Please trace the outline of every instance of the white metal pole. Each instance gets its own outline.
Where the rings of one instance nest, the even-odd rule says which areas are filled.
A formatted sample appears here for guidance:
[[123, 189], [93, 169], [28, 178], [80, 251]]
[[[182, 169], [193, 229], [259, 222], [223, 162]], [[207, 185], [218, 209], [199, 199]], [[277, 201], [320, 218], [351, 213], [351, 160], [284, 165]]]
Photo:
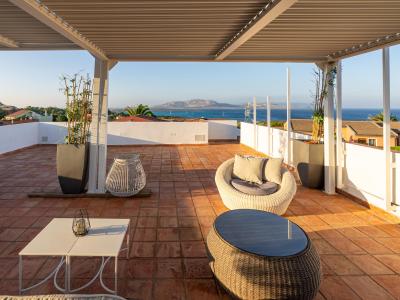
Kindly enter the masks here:
[[257, 132], [257, 107], [256, 98], [254, 95], [253, 100], [253, 127], [254, 131], [253, 135], [254, 143], [253, 141], [254, 147], [254, 149], [257, 150], [258, 139]]
[[337, 172], [337, 187], [342, 189], [343, 185], [343, 167], [344, 155], [344, 144], [342, 138], [342, 64], [340, 59], [337, 63], [336, 96], [336, 150]]
[[291, 141], [291, 76], [290, 69], [288, 66], [287, 71], [287, 165], [291, 165], [292, 148]]
[[384, 144], [385, 166], [385, 199], [386, 209], [390, 209], [392, 205], [392, 156], [390, 146], [390, 131], [391, 133], [390, 124], [390, 57], [389, 48], [383, 48], [382, 51], [383, 82], [383, 136]]
[[[334, 126], [334, 88], [332, 84], [328, 84], [327, 89], [327, 94], [324, 105], [324, 170], [325, 168], [324, 177], [325, 181], [324, 183], [325, 189], [325, 193], [330, 194], [335, 194], [335, 149]], [[324, 71], [327, 77], [328, 81], [332, 80], [331, 65], [326, 65]]]
[[267, 130], [268, 134], [267, 141], [268, 142], [267, 147], [267, 153], [270, 157], [271, 155], [271, 144], [272, 144], [271, 140], [272, 136], [271, 127], [271, 105], [270, 96], [267, 96]]
[[19, 254], [19, 294], [22, 295], [23, 289], [23, 258], [21, 254]]

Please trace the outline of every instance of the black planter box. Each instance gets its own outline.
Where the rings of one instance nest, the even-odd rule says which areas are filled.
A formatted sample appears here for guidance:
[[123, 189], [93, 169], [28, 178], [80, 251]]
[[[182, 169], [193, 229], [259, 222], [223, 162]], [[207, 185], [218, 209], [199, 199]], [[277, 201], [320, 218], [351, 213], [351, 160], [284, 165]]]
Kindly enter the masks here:
[[306, 141], [298, 140], [293, 140], [293, 160], [294, 164], [297, 169], [302, 185], [310, 188], [321, 189], [324, 183], [324, 144], [313, 144]]
[[87, 175], [88, 171], [89, 151], [89, 144], [78, 145], [66, 144], [57, 145], [57, 174], [61, 189], [64, 194], [79, 194], [85, 191], [86, 186], [88, 177]]

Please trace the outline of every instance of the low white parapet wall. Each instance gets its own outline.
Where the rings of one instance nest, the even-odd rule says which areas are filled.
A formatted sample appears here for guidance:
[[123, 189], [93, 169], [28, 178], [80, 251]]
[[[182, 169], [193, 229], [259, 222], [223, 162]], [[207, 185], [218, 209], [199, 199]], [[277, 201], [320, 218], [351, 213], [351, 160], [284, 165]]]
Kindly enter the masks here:
[[[350, 143], [345, 143], [344, 148], [345, 154], [344, 158], [343, 179], [343, 190], [356, 197], [383, 209], [386, 209], [385, 196], [386, 179], [385, 178], [385, 159], [384, 150], [367, 146]], [[392, 152], [393, 170], [392, 174], [393, 178], [393, 195], [394, 203], [400, 204], [400, 153], [396, 152]]]
[[[341, 189], [350, 194], [375, 206], [386, 209], [384, 200], [385, 194], [385, 161], [384, 150], [362, 145], [350, 143], [344, 143], [343, 187]], [[257, 126], [257, 132], [255, 132], [253, 124], [245, 123], [241, 123], [241, 143], [267, 155], [274, 157], [283, 157], [287, 163], [287, 131], [274, 128], [271, 128], [271, 134], [270, 138], [271, 144], [270, 149], [268, 149], [268, 128], [265, 126]], [[395, 203], [400, 204], [400, 153], [396, 152], [392, 152], [393, 158], [393, 190]], [[310, 139], [310, 136], [293, 132], [292, 138], [305, 140]], [[254, 140], [254, 134], [258, 135]]]
[[0, 154], [1, 154], [17, 150], [23, 148], [38, 144], [39, 126], [39, 122], [33, 122], [31, 123], [27, 123], [10, 125], [0, 126]]
[[65, 138], [67, 135], [67, 123], [65, 122], [40, 122], [39, 125], [38, 140], [38, 144], [61, 144], [65, 142]]
[[238, 122], [235, 120], [207, 120], [208, 126], [208, 136], [209, 140], [237, 140], [240, 134], [240, 130], [237, 126]]
[[[135, 145], [170, 144], [207, 144], [209, 140], [236, 140], [239, 133], [236, 120], [209, 120], [211, 121], [193, 122], [108, 122], [108, 145]], [[0, 154], [16, 150], [37, 144], [59, 144], [63, 143], [67, 134], [67, 124], [64, 122], [34, 122], [30, 123], [0, 126]]]
[[[107, 126], [108, 132], [107, 141], [109, 145], [139, 145], [162, 144], [204, 144], [208, 143], [208, 126], [207, 122], [109, 122]], [[66, 123], [53, 122], [40, 123], [39, 139], [39, 143], [46, 144], [56, 144], [63, 143], [64, 139], [67, 134]]]
[[110, 122], [108, 125], [108, 145], [132, 145], [155, 144], [208, 144], [208, 124], [205, 122], [123, 122]]

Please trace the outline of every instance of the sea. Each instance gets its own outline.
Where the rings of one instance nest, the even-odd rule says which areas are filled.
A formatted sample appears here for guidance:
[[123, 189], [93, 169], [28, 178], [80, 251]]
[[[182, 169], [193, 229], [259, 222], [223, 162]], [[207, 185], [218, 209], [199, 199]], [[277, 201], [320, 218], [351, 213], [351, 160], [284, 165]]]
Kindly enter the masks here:
[[[153, 113], [158, 116], [162, 116], [190, 118], [221, 119], [228, 119], [241, 121], [245, 120], [245, 109], [191, 109], [189, 110], [153, 110]], [[383, 111], [380, 109], [376, 109], [344, 108], [342, 111], [343, 120], [366, 120], [371, 116]], [[291, 109], [291, 119], [310, 119], [312, 115], [312, 109]], [[286, 120], [286, 109], [271, 109], [271, 120]], [[257, 120], [261, 121], [266, 120], [267, 113], [265, 109], [257, 109]], [[392, 109], [390, 112], [400, 120], [400, 109]], [[252, 120], [252, 111], [250, 117]]]

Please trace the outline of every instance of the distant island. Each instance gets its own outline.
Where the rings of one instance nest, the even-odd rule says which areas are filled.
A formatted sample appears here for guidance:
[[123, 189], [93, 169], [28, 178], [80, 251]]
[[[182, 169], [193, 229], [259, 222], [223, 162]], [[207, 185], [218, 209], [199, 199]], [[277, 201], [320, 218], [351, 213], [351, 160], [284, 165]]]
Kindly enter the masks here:
[[192, 109], [216, 109], [220, 108], [223, 109], [236, 109], [241, 107], [238, 105], [234, 105], [226, 103], [221, 103], [213, 100], [197, 99], [191, 99], [193, 100], [180, 101], [176, 101], [168, 102], [163, 104], [152, 106], [152, 109], [159, 110], [169, 110]]
[[[222, 103], [214, 100], [198, 99], [191, 99], [193, 100], [167, 102], [159, 105], [155, 105], [151, 107], [154, 110], [185, 110], [202, 109], [200, 110], [209, 109], [244, 109], [247, 104], [233, 105], [235, 104]], [[310, 104], [300, 103], [292, 103], [292, 109], [305, 109], [310, 108]], [[287, 105], [283, 104], [271, 104], [271, 109], [285, 109]], [[265, 108], [266, 110], [266, 102], [258, 102], [257, 107], [262, 109]], [[249, 104], [252, 106], [252, 103]]]

